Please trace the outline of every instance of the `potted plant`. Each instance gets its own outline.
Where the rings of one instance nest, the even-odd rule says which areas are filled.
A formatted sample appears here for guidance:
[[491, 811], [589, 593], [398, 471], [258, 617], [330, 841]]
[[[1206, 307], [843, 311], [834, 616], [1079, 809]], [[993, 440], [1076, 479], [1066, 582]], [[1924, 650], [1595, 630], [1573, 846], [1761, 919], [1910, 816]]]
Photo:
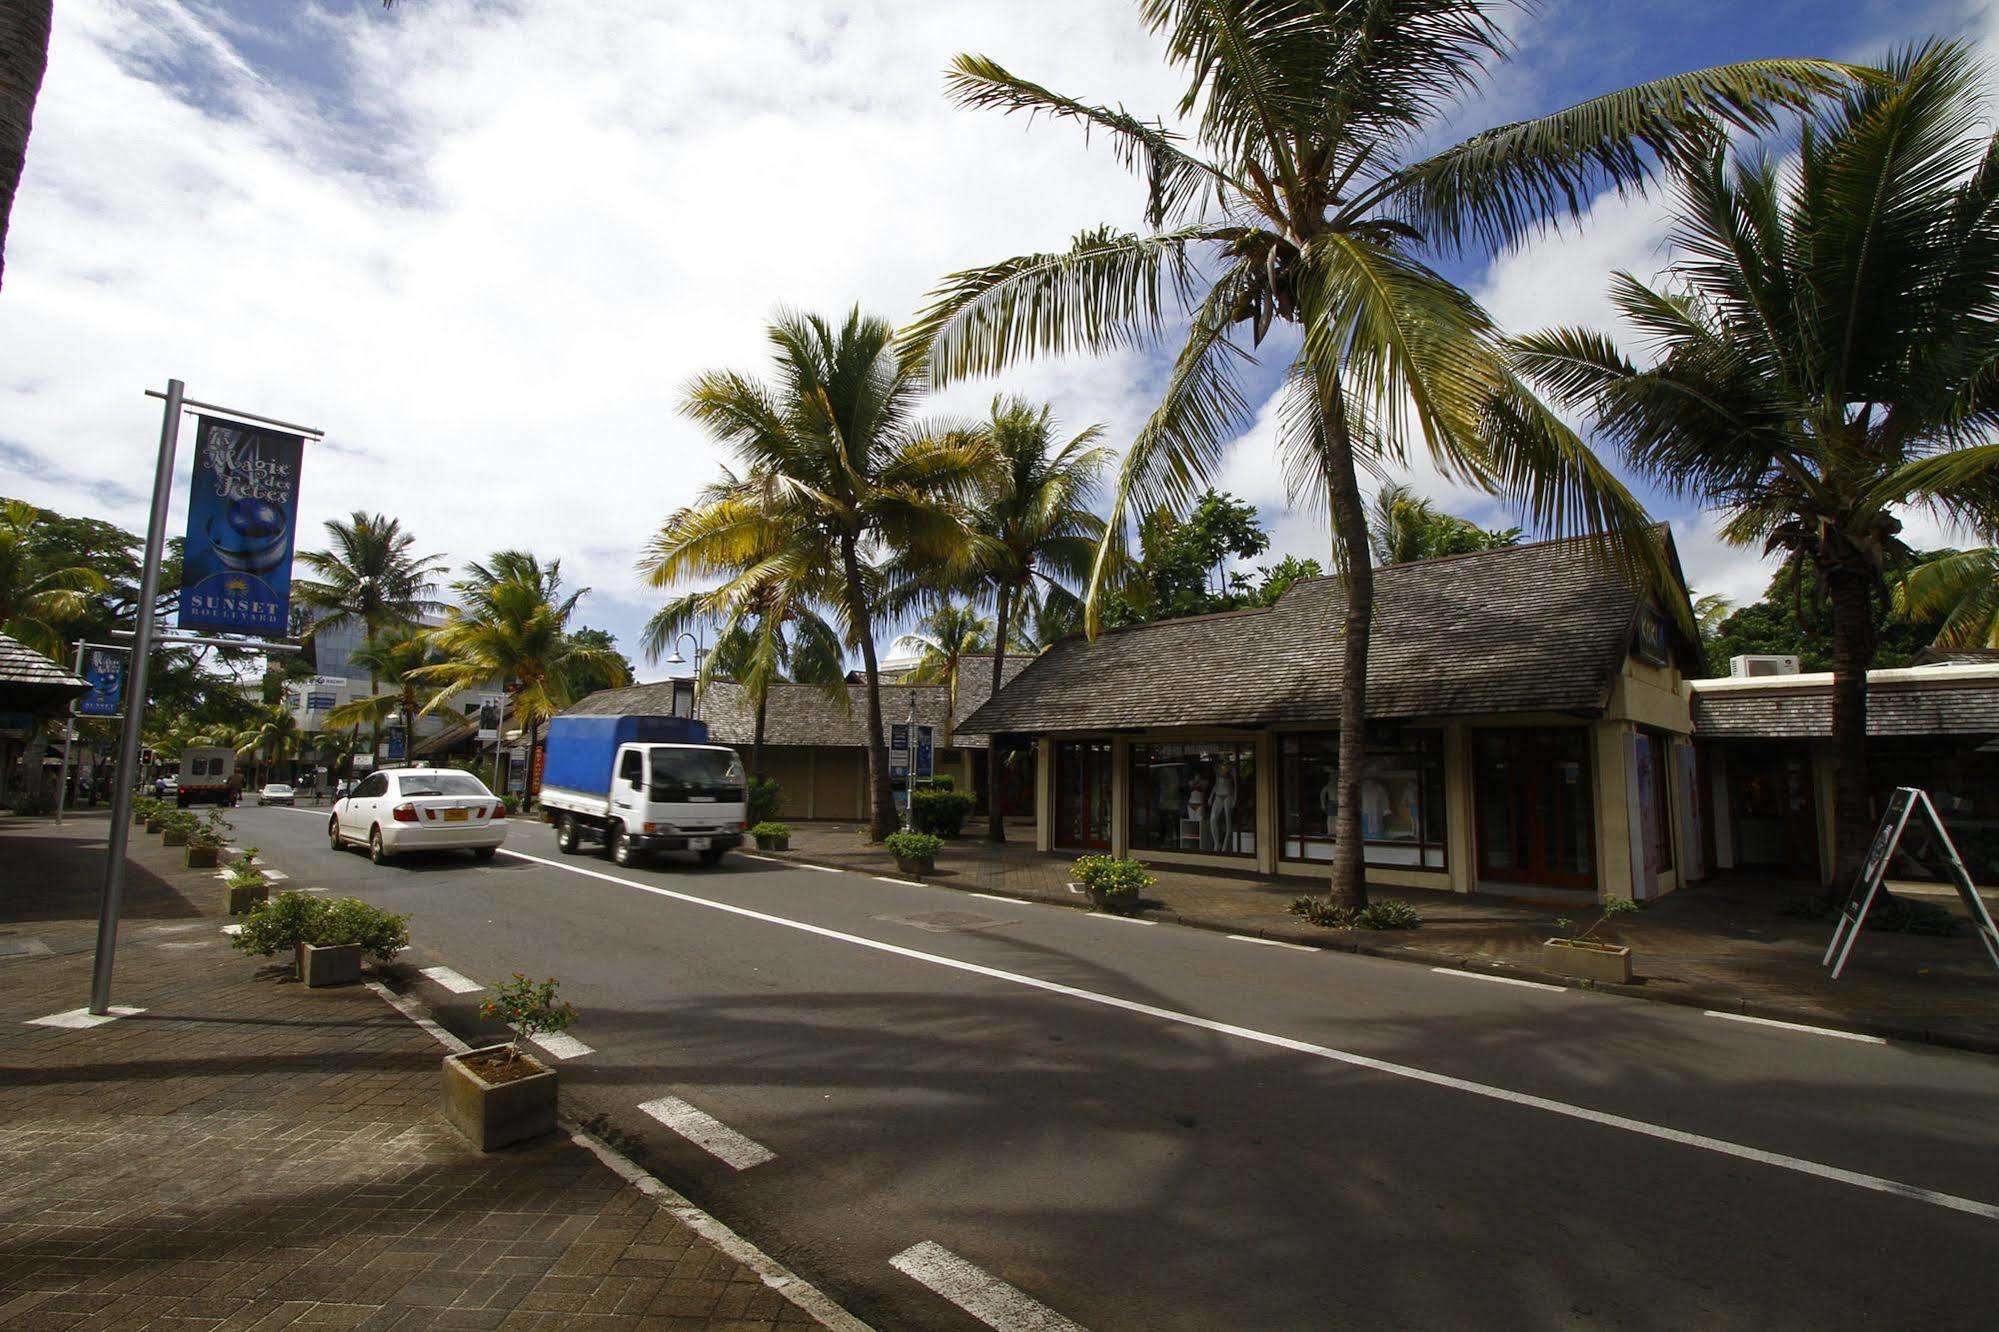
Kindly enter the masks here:
[[557, 1073], [525, 1052], [522, 1044], [540, 1035], [561, 1032], [576, 1020], [575, 1008], [556, 997], [557, 982], [551, 978], [537, 983], [516, 972], [511, 981], [497, 986], [480, 1011], [486, 1016], [502, 1018], [516, 1032], [514, 1041], [447, 1056], [443, 1061], [443, 1109], [447, 1118], [483, 1152], [553, 1133], [556, 1126]]
[[295, 943], [296, 974], [310, 989], [352, 983], [360, 979], [363, 954], [371, 955], [379, 964], [387, 964], [409, 943], [408, 916], [387, 911], [352, 897], [329, 900], [314, 899], [317, 910], [308, 909], [305, 937]]
[[789, 825], [781, 822], [767, 820], [756, 824], [750, 828], [750, 834], [755, 840], [759, 850], [766, 851], [785, 851], [789, 849], [789, 837], [792, 830]]
[[895, 857], [900, 873], [919, 878], [933, 873], [936, 853], [943, 847], [942, 838], [926, 833], [904, 831], [889, 834], [885, 840], [886, 847]]
[[296, 967], [299, 947], [313, 938], [326, 904], [310, 894], [299, 892], [285, 892], [256, 904], [232, 940], [232, 947], [244, 952], [262, 956], [272, 956], [284, 951], [292, 954]]
[[[200, 829], [201, 817], [190, 811], [175, 809], [163, 812], [158, 822], [163, 836], [163, 845], [169, 847], [186, 846], [191, 835]], [[148, 828], [153, 826], [149, 820]]]
[[1545, 940], [1542, 947], [1542, 966], [1551, 973], [1597, 982], [1629, 983], [1632, 975], [1630, 948], [1591, 938], [1607, 921], [1638, 911], [1637, 904], [1629, 899], [1612, 898], [1604, 901], [1598, 920], [1580, 934], [1569, 935], [1573, 922], [1559, 917], [1554, 925], [1561, 936]]
[[233, 826], [221, 817], [219, 810], [211, 810], [206, 817], [188, 837], [185, 863], [188, 868], [214, 868], [218, 865], [221, 848]]
[[1100, 855], [1080, 857], [1075, 863], [1077, 878], [1098, 910], [1124, 915], [1133, 914], [1140, 909], [1144, 892], [1154, 886], [1157, 881], [1138, 860]]
[[231, 916], [247, 913], [269, 899], [268, 881], [262, 870], [254, 863], [259, 848], [252, 847], [245, 850], [228, 865], [226, 882], [228, 911]]
[[157, 830], [152, 823], [164, 809], [164, 804], [155, 797], [141, 796], [134, 799], [132, 806], [132, 822], [143, 827], [149, 832]]

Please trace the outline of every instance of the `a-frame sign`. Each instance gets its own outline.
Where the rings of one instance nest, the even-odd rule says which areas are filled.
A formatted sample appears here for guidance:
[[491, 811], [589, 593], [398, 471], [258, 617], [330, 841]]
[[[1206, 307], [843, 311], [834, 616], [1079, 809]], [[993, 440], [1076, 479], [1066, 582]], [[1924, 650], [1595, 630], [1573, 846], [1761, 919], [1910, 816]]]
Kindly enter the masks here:
[[1836, 931], [1821, 964], [1830, 964], [1832, 979], [1838, 979], [1881, 886], [1889, 863], [1908, 825], [1920, 809], [1942, 850], [1946, 870], [1971, 916], [1973, 927], [1995, 967], [1999, 967], [1999, 934], [1926, 791], [1904, 787], [1895, 789], [1857, 879], [1841, 913]]

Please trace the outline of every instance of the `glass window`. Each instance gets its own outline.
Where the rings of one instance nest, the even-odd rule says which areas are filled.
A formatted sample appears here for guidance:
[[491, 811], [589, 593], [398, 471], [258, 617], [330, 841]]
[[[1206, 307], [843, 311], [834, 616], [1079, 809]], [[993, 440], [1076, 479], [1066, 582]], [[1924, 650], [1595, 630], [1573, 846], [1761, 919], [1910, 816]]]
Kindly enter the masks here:
[[1131, 846], [1136, 849], [1250, 856], [1256, 851], [1256, 783], [1254, 743], [1221, 741], [1217, 742], [1133, 744], [1131, 748]]
[[682, 747], [654, 747], [650, 751], [652, 799], [673, 800], [693, 796], [705, 796], [720, 799], [740, 799], [746, 783], [745, 771], [737, 754], [731, 749]]
[[[1360, 791], [1360, 812], [1366, 865], [1445, 868], [1445, 815], [1441, 732], [1409, 729], [1388, 742], [1372, 742], [1367, 746]], [[1281, 747], [1280, 796], [1282, 811], [1282, 856], [1293, 860], [1331, 861], [1334, 848], [1334, 825], [1337, 807], [1338, 734], [1328, 733], [1284, 735]]]
[[1672, 868], [1671, 829], [1667, 764], [1669, 741], [1662, 735], [1640, 730], [1635, 739], [1636, 745], [1635, 763], [1644, 847], [1644, 868], [1648, 875], [1656, 876]]
[[473, 797], [490, 797], [491, 793], [477, 777], [463, 772], [445, 771], [398, 777], [399, 794], [406, 797], [429, 796]]

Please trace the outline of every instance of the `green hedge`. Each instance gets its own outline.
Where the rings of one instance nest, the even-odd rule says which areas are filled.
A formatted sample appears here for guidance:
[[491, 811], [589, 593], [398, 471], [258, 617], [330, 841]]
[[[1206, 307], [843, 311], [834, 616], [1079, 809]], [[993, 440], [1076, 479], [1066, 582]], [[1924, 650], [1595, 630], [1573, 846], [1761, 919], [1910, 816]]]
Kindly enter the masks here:
[[911, 820], [914, 830], [948, 838], [959, 836], [975, 801], [971, 795], [950, 790], [919, 789], [911, 793]]

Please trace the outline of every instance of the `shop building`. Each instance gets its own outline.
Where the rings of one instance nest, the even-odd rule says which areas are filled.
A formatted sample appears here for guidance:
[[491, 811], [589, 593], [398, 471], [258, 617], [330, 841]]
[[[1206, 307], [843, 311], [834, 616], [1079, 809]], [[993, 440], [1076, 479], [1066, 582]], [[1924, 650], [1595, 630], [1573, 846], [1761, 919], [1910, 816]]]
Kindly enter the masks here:
[[[1699, 648], [1677, 628], [1677, 619], [1614, 576], [1578, 542], [1552, 542], [1386, 567], [1376, 571], [1376, 613], [1369, 667], [1367, 755], [1360, 809], [1370, 883], [1574, 901], [1653, 897], [1707, 874], [1709, 862], [1685, 675], [1699, 669]], [[1038, 845], [1047, 852], [1128, 854], [1159, 864], [1198, 865], [1321, 880], [1332, 857], [1343, 583], [1327, 577], [1294, 584], [1275, 606], [1136, 626], [1054, 644], [964, 722], [967, 730], [1030, 741], [1038, 751], [1035, 809]]]

